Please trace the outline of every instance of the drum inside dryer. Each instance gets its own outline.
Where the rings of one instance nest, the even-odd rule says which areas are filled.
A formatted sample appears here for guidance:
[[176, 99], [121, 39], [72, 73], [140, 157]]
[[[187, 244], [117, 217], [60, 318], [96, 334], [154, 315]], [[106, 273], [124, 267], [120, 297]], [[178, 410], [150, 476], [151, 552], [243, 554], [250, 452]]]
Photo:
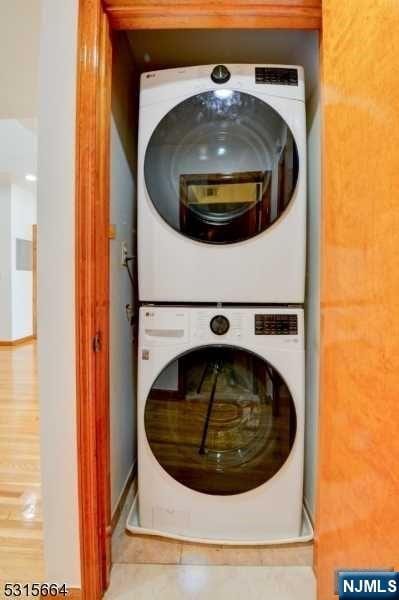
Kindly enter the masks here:
[[254, 489], [271, 479], [281, 468], [289, 456], [296, 434], [296, 413], [292, 396], [278, 372], [268, 362], [257, 355], [241, 348], [226, 346], [207, 346], [192, 350], [177, 358], [164, 369], [152, 386], [145, 407], [145, 430], [150, 447], [159, 464], [177, 481], [194, 490], [208, 494], [221, 495], [239, 494]]
[[144, 168], [145, 182], [151, 201], [162, 218], [177, 231], [189, 238], [208, 243], [225, 244], [246, 240], [264, 231], [282, 215], [292, 199], [298, 178], [298, 152], [292, 132], [281, 116], [269, 104], [250, 94], [224, 89], [200, 93], [180, 103], [167, 113], [155, 129], [147, 146]]

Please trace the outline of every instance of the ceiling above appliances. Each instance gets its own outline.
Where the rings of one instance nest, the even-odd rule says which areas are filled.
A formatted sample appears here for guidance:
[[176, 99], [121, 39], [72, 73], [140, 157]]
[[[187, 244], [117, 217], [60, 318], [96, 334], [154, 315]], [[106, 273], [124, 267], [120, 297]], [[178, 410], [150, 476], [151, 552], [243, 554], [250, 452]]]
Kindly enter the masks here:
[[223, 64], [228, 63], [295, 64], [303, 66], [306, 74], [306, 96], [310, 95], [317, 84], [319, 77], [318, 52], [319, 39], [317, 31], [279, 30], [137, 30], [128, 32], [128, 37], [135, 62], [140, 71], [148, 71], [181, 66], [192, 66], [219, 63]]

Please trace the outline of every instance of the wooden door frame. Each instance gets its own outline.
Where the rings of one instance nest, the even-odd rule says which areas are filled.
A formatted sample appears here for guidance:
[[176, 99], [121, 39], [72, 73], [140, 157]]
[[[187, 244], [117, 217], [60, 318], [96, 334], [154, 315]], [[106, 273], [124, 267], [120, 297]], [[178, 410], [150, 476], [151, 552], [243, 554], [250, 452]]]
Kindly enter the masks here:
[[76, 241], [75, 245], [76, 317], [76, 348], [79, 503], [82, 595], [86, 600], [99, 600], [107, 586], [111, 557], [109, 390], [109, 187], [112, 47], [109, 29], [199, 29], [203, 28], [250, 29], [321, 29], [321, 0], [254, 0], [250, 3], [240, 0], [221, 0], [217, 3], [188, 0], [183, 4], [163, 0], [79, 0], [79, 13], [77, 63], [76, 146]]
[[77, 63], [76, 148], [76, 233], [75, 238], [76, 324], [78, 467], [82, 597], [92, 600], [100, 598], [107, 586], [111, 554], [110, 522], [109, 399], [109, 230], [109, 157], [111, 74], [112, 55], [108, 19], [103, 10], [100, 0], [79, 0], [79, 15]]

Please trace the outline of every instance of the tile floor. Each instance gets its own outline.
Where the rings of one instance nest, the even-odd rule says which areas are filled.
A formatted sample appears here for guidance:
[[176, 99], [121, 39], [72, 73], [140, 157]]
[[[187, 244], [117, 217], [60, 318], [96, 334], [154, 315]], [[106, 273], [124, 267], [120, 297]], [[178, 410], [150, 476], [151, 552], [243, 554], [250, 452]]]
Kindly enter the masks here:
[[115, 564], [112, 570], [110, 587], [104, 600], [264, 600], [316, 600], [315, 579], [311, 567], [285, 567], [185, 565]]
[[136, 487], [132, 486], [130, 490], [123, 510], [113, 535], [112, 546], [113, 564], [133, 564], [208, 565], [219, 566], [223, 565], [236, 566], [313, 566], [313, 543], [253, 547], [221, 546], [188, 543], [164, 538], [149, 536], [132, 535], [125, 530], [126, 519], [132, 503]]
[[312, 600], [316, 599], [315, 582], [312, 567], [313, 543], [266, 547], [237, 547], [194, 544], [148, 536], [135, 536], [126, 532], [125, 523], [135, 490], [133, 485], [113, 535], [113, 563], [110, 587], [104, 600], [127, 600], [131, 598], [143, 600], [193, 599], [244, 600]]

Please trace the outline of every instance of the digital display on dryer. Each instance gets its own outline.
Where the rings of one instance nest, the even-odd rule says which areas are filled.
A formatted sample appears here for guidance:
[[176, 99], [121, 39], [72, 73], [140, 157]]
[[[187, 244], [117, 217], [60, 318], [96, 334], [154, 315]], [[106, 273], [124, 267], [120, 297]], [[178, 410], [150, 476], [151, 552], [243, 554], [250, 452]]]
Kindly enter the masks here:
[[258, 84], [291, 85], [298, 86], [298, 73], [297, 69], [291, 68], [283, 68], [275, 67], [271, 68], [265, 67], [255, 67], [255, 83]]
[[255, 335], [298, 335], [298, 320], [296, 314], [255, 314]]

